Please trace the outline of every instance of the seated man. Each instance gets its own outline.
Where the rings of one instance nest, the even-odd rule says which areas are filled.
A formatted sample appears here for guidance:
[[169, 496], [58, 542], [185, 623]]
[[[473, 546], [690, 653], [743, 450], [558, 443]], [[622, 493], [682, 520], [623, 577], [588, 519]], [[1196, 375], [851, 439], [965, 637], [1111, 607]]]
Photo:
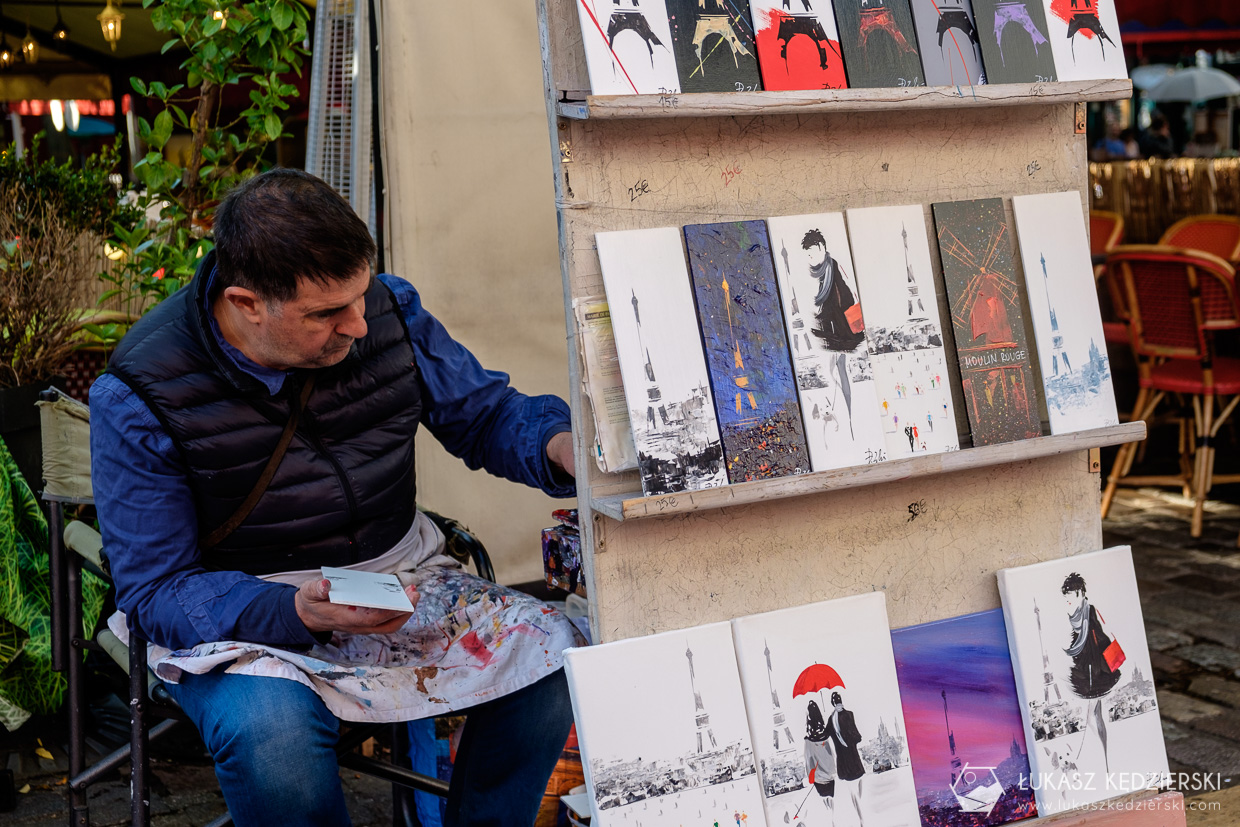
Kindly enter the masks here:
[[[508, 386], [508, 376], [486, 370], [424, 309], [415, 288], [393, 275], [372, 276], [375, 246], [365, 225], [327, 184], [302, 171], [274, 170], [235, 188], [215, 212], [215, 251], [204, 258], [192, 283], [145, 316], [125, 338], [91, 393], [93, 484], [121, 612], [111, 623], [153, 642], [152, 662], [212, 753], [225, 798], [237, 825], [349, 824], [333, 749], [341, 720], [394, 722], [468, 708], [448, 799], [448, 824], [531, 824], [572, 720], [560, 653], [578, 639], [571, 622], [533, 599], [467, 574], [442, 553], [443, 537], [415, 507], [414, 434], [421, 423], [466, 464], [564, 497], [573, 494], [568, 407], [555, 396], [526, 397]], [[331, 604], [321, 565], [397, 574], [416, 606], [412, 614]]]

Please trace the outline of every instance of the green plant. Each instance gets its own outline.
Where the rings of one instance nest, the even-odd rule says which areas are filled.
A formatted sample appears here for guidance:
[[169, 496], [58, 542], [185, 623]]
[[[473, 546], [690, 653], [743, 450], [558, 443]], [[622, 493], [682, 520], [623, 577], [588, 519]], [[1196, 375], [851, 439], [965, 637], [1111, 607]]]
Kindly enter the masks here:
[[27, 152], [19, 155], [13, 145], [0, 150], [0, 388], [44, 380], [58, 373], [80, 342], [76, 335], [83, 316], [83, 308], [91, 299], [106, 232], [112, 227], [130, 225], [138, 219], [134, 211], [118, 201], [115, 186], [109, 181], [118, 160], [114, 149], [89, 157], [81, 167], [39, 159], [42, 136], [36, 136]]
[[[227, 190], [266, 167], [265, 151], [284, 134], [281, 113], [289, 108], [287, 99], [299, 93], [285, 80], [290, 72], [300, 74], [306, 52], [300, 44], [307, 38], [308, 9], [296, 0], [263, 0], [235, 4], [220, 0], [143, 0], [144, 7], [154, 7], [150, 18], [157, 31], [173, 35], [163, 46], [165, 52], [181, 45], [189, 51], [181, 66], [186, 72], [186, 83], [171, 85], [131, 78], [132, 88], [159, 109], [153, 119], [139, 118], [137, 128], [149, 151], [134, 166], [134, 174], [145, 187], [136, 204], [154, 218], [136, 227], [118, 226], [112, 242], [127, 254], [122, 266], [106, 278], [114, 284], [104, 299], [118, 301], [126, 312], [137, 316], [190, 281], [199, 259], [213, 247], [207, 235], [215, 205]], [[229, 122], [223, 118], [220, 92], [229, 85], [248, 87], [250, 105]], [[163, 152], [177, 127], [191, 134], [190, 156], [183, 166]], [[123, 332], [123, 327], [110, 331], [108, 338]]]

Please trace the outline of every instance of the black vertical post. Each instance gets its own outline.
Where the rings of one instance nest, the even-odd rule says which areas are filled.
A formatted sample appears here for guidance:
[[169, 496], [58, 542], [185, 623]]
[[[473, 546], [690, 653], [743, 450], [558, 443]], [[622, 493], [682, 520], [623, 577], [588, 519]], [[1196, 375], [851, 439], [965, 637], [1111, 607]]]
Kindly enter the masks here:
[[48, 503], [49, 509], [49, 574], [51, 581], [51, 610], [52, 670], [64, 673], [68, 656], [68, 636], [65, 619], [67, 586], [65, 582], [63, 531], [63, 505], [59, 502], [53, 501]]
[[[83, 631], [81, 601], [81, 562], [77, 555], [65, 555], [63, 561], [66, 572], [65, 618], [67, 627], [66, 631], [68, 640], [67, 654], [69, 727], [69, 777], [75, 777], [85, 770], [85, 673], [83, 661]], [[71, 786], [69, 791], [70, 809], [70, 822], [73, 827], [89, 827], [86, 790], [75, 791]]]
[[145, 719], [146, 703], [147, 655], [146, 643], [138, 637], [131, 628], [129, 632], [129, 701], [131, 721], [131, 748], [130, 753], [131, 775], [130, 781], [131, 793], [131, 822], [134, 827], [148, 827], [150, 814], [149, 787], [148, 779], [149, 761], [147, 751], [147, 732]]
[[385, 249], [385, 219], [386, 185], [383, 168], [381, 130], [382, 129], [380, 79], [381, 68], [376, 5], [374, 0], [370, 0], [368, 20], [370, 48], [370, 67], [372, 106], [372, 143], [373, 151], [375, 214], [375, 231], [377, 251], [377, 260], [376, 264], [378, 272], [386, 272]]

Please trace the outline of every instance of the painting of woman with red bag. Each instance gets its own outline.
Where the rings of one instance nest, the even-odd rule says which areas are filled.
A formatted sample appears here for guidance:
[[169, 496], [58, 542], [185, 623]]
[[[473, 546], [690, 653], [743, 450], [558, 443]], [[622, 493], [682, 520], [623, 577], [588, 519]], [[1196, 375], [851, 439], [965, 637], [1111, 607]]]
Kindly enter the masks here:
[[1087, 596], [1085, 579], [1075, 571], [1066, 577], [1061, 588], [1066, 604], [1072, 631], [1072, 641], [1064, 651], [1072, 660], [1068, 684], [1074, 694], [1087, 701], [1085, 720], [1085, 735], [1076, 755], [1080, 757], [1092, 735], [1099, 743], [1108, 768], [1107, 735], [1101, 699], [1117, 685], [1121, 676], [1120, 668], [1126, 658], [1117, 640], [1108, 634], [1103, 617]]

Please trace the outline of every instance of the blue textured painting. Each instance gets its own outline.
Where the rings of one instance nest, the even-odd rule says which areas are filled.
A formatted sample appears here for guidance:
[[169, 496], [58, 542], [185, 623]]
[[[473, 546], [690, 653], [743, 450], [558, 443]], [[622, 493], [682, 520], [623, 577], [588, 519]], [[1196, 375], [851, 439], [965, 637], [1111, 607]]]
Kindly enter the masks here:
[[892, 642], [920, 812], [923, 827], [988, 827], [1037, 815], [1019, 704], [1001, 608], [892, 631]]
[[698, 317], [724, 450], [729, 481], [733, 483], [809, 472], [810, 465], [766, 227], [762, 220], [688, 226], [684, 228]]

